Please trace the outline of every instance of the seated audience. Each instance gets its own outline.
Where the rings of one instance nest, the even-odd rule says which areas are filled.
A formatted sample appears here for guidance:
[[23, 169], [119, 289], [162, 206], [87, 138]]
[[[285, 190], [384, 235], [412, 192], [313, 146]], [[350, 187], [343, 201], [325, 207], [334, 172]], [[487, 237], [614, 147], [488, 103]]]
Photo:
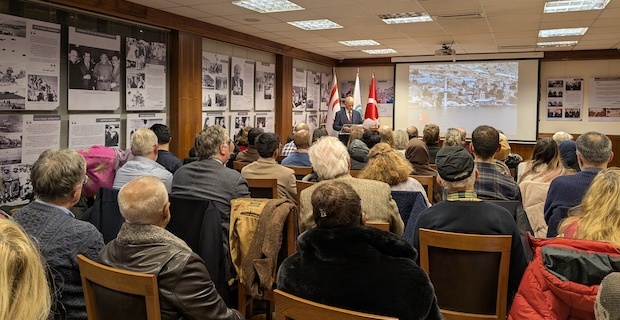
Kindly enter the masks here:
[[478, 177], [478, 171], [470, 154], [463, 148], [459, 146], [449, 146], [441, 149], [437, 155], [437, 167], [440, 183], [447, 192], [447, 199], [436, 204], [421, 213], [415, 225], [413, 240], [414, 249], [419, 250], [419, 228], [461, 233], [495, 235], [512, 235], [512, 240], [508, 284], [509, 302], [518, 287], [527, 264], [521, 239], [514, 219], [511, 213], [501, 206], [484, 201], [478, 197], [474, 187], [475, 182]]
[[503, 163], [511, 152], [511, 148], [508, 141], [507, 137], [502, 133], [500, 131], [499, 135], [499, 139], [500, 147], [499, 151], [495, 153], [494, 158], [495, 159], [502, 162]]
[[560, 159], [559, 152], [556, 142], [550, 138], [544, 138], [538, 140], [533, 150], [531, 161], [519, 163], [517, 179], [522, 197], [523, 207], [527, 215], [529, 222], [536, 237], [546, 237], [547, 231], [547, 225], [544, 219], [544, 205], [549, 187], [552, 181], [557, 177], [563, 175], [566, 171], [563, 166]]
[[579, 164], [577, 160], [576, 147], [576, 143], [571, 140], [566, 140], [568, 141], [561, 142], [559, 146], [560, 153], [562, 161], [565, 167], [565, 168], [573, 170], [575, 172], [580, 172]]
[[608, 241], [620, 246], [620, 168], [614, 167], [601, 170], [595, 177], [580, 203], [580, 204], [569, 210], [568, 217], [562, 221], [558, 230], [561, 235], [568, 238], [585, 239], [601, 241]]
[[570, 134], [566, 132], [562, 131], [557, 131], [552, 137], [552, 139], [555, 140], [558, 145], [566, 141], [570, 141], [573, 140], [573, 136]]
[[[370, 148], [366, 144], [363, 139], [365, 132], [363, 128], [357, 126], [353, 126], [351, 130], [349, 137], [347, 150], [351, 159], [351, 170], [361, 170], [366, 164], [367, 160], [367, 156]], [[377, 135], [374, 137], [378, 137], [378, 133]]]
[[297, 204], [297, 194], [295, 173], [294, 170], [278, 164], [276, 160], [280, 153], [280, 140], [278, 135], [274, 133], [263, 133], [256, 138], [255, 144], [260, 156], [258, 160], [247, 165], [241, 170], [241, 175], [246, 179], [262, 179], [273, 178], [277, 179], [279, 198], [288, 199]]
[[321, 127], [314, 130], [312, 134], [312, 143], [316, 142], [317, 141], [322, 137], [324, 136], [328, 136], [329, 134], [326, 128], [325, 127]]
[[161, 319], [242, 319], [237, 310], [229, 309], [219, 295], [202, 259], [182, 240], [164, 229], [170, 220], [170, 204], [164, 185], [153, 176], [145, 176], [133, 180], [121, 188], [118, 198], [120, 211], [125, 220], [118, 234], [117, 238], [108, 243], [100, 254], [98, 260], [105, 265], [126, 270], [156, 275], [158, 284], [161, 315]]
[[439, 141], [441, 140], [440, 135], [440, 128], [435, 124], [427, 124], [423, 130], [423, 140], [427, 147], [429, 156], [429, 164], [435, 164], [435, 160], [436, 154], [440, 148]]
[[392, 191], [414, 191], [421, 192], [424, 197], [427, 206], [430, 206], [426, 191], [422, 185], [415, 179], [409, 176], [413, 171], [411, 164], [397, 153], [397, 152], [386, 143], [379, 143], [370, 150], [368, 157], [368, 163], [358, 176], [358, 178], [374, 180], [384, 182], [390, 185]]
[[[437, 177], [437, 171], [429, 166], [429, 156], [426, 144], [421, 140], [416, 138], [409, 141], [405, 154], [407, 159], [412, 165], [414, 170], [412, 174]], [[440, 185], [439, 186], [435, 180], [433, 188], [433, 199], [428, 200], [435, 204], [443, 199], [442, 192]]]
[[312, 217], [317, 227], [307, 231], [298, 238], [299, 252], [287, 258], [280, 267], [277, 279], [277, 285], [279, 289], [306, 299], [328, 305], [357, 311], [406, 319], [443, 319], [437, 306], [433, 288], [427, 275], [415, 262], [417, 254], [408, 243], [393, 234], [369, 227], [364, 226], [363, 202], [360, 197], [350, 185], [339, 181], [328, 181], [315, 188], [311, 195]]
[[[282, 147], [281, 155], [284, 156], [288, 156], [293, 152], [295, 151], [296, 147], [293, 140], [292, 140], [288, 142]], [[310, 131], [309, 126], [305, 123], [301, 122], [296, 125], [293, 130], [293, 134], [296, 132], [303, 130]]]
[[235, 143], [239, 149], [240, 153], [248, 149], [249, 145], [248, 135], [249, 131], [253, 128], [250, 126], [246, 126], [242, 128], [241, 128], [238, 133], [235, 137]]
[[404, 158], [405, 158], [405, 153], [407, 145], [409, 140], [407, 132], [399, 129], [399, 130], [394, 131], [394, 148], [396, 152]]
[[82, 196], [89, 198], [95, 196], [101, 187], [112, 188], [115, 176], [116, 170], [115, 166], [118, 161], [116, 151], [112, 148], [106, 147], [99, 145], [94, 145], [89, 148], [78, 150], [78, 153], [84, 157], [86, 162], [86, 173], [88, 177], [88, 181], [83, 185]]
[[448, 146], [462, 146], [461, 133], [458, 129], [454, 128], [449, 128], [445, 134], [445, 138], [443, 143], [443, 147]]
[[409, 126], [406, 130], [407, 134], [408, 134], [408, 138], [409, 140], [414, 138], [418, 138], [418, 131], [417, 127], [413, 126]]
[[620, 319], [620, 272], [612, 272], [603, 279], [599, 287], [595, 303], [594, 313], [597, 320], [609, 320]]
[[281, 164], [283, 165], [292, 166], [311, 167], [308, 154], [308, 149], [310, 146], [310, 136], [308, 131], [304, 130], [300, 130], [294, 134], [294, 142], [296, 146], [296, 151], [291, 154], [282, 160]]
[[256, 127], [249, 130], [248, 135], [248, 148], [245, 150], [238, 153], [235, 159], [236, 161], [247, 162], [252, 162], [257, 160], [260, 156], [257, 149], [255, 144], [256, 138], [260, 135], [264, 133], [263, 129], [259, 127]]
[[130, 141], [132, 154], [135, 155], [133, 159], [125, 163], [121, 168], [117, 170], [113, 186], [114, 189], [119, 189], [125, 184], [135, 178], [146, 175], [155, 175], [163, 181], [169, 193], [171, 191], [172, 179], [173, 175], [163, 166], [156, 162], [158, 154], [158, 148], [157, 137], [152, 130], [146, 128], [142, 128], [135, 131], [131, 137]]
[[495, 128], [485, 125], [480, 125], [472, 133], [472, 148], [474, 153], [476, 165], [479, 172], [479, 176], [475, 185], [475, 191], [480, 199], [493, 200], [520, 200], [520, 193], [519, 188], [516, 182], [504, 172], [499, 170], [495, 162], [494, 155], [501, 147], [499, 141], [499, 133]]
[[457, 130], [459, 130], [461, 134], [461, 142], [463, 147], [471, 153], [472, 153], [471, 148], [471, 142], [466, 140], [467, 134], [466, 130], [463, 128], [457, 128]]
[[602, 133], [591, 131], [583, 134], [578, 137], [576, 141], [577, 158], [581, 171], [573, 175], [567, 175], [558, 177], [551, 182], [544, 207], [544, 217], [548, 227], [547, 237], [555, 237], [557, 234], [557, 228], [561, 220], [567, 217], [567, 210], [579, 204], [594, 178], [601, 170], [606, 168], [608, 163], [613, 159], [612, 145], [610, 139]]
[[167, 170], [173, 174], [178, 168], [182, 166], [182, 162], [173, 154], [169, 150], [169, 144], [172, 139], [169, 127], [163, 124], [154, 124], [149, 128], [154, 132], [157, 137], [158, 147], [157, 159], [156, 162], [164, 166]]
[[35, 245], [24, 231], [15, 223], [7, 219], [0, 219], [0, 261], [2, 261], [2, 268], [0, 268], [0, 276], [3, 288], [0, 292], [0, 319], [21, 319], [44, 320], [50, 315], [51, 305], [50, 291], [46, 277], [45, 268], [42, 263], [42, 258]]
[[238, 171], [228, 168], [225, 165], [229, 158], [234, 147], [225, 128], [215, 125], [207, 128], [199, 133], [196, 139], [196, 153], [198, 160], [182, 166], [174, 175], [172, 185], [172, 193], [176, 195], [188, 196], [201, 199], [212, 200], [218, 209], [224, 214], [223, 223], [227, 223], [226, 218], [230, 218], [230, 200], [237, 198], [251, 196], [246, 181]]
[[404, 225], [396, 204], [391, 195], [390, 187], [385, 183], [371, 180], [354, 178], [349, 175], [350, 163], [350, 158], [345, 146], [336, 137], [323, 137], [308, 150], [313, 169], [321, 181], [303, 190], [300, 195], [300, 213], [299, 218], [300, 232], [313, 228], [315, 224], [312, 214], [312, 205], [310, 199], [314, 189], [330, 180], [336, 180], [351, 185], [363, 200], [362, 207], [369, 221], [390, 222], [390, 231], [401, 236], [404, 230]]
[[77, 261], [77, 254], [81, 254], [94, 261], [104, 245], [103, 238], [100, 232], [90, 223], [75, 219], [69, 208], [73, 207], [80, 199], [83, 184], [86, 180], [86, 167], [84, 158], [72, 149], [51, 149], [43, 152], [32, 167], [31, 178], [35, 195], [35, 200], [19, 210], [13, 216], [14, 220], [21, 225], [26, 233], [34, 239], [49, 268], [55, 286], [59, 292], [54, 293], [59, 297], [56, 303], [57, 310], [65, 310], [67, 319], [87, 319], [84, 297]]
[[563, 237], [531, 240], [534, 257], [527, 268], [510, 312], [511, 319], [594, 319], [595, 311], [594, 306], [598, 288], [604, 277], [612, 272], [620, 270], [620, 255], [618, 251], [620, 244], [620, 168], [607, 168], [597, 174], [579, 205], [569, 211], [569, 215], [559, 227], [559, 232]]
[[394, 144], [395, 146], [393, 131], [391, 127], [386, 125], [381, 125], [378, 130], [380, 138], [380, 142], [386, 143], [390, 145], [390, 147], [394, 148]]

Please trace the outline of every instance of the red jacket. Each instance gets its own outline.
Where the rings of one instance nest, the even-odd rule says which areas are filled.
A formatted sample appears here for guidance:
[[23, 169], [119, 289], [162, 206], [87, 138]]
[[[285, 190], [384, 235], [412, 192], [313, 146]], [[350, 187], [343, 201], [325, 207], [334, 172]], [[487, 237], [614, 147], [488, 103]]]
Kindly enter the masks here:
[[594, 302], [602, 279], [611, 272], [620, 270], [620, 251], [615, 245], [605, 242], [564, 238], [529, 238], [534, 255], [524, 274], [517, 293], [513, 301], [508, 319], [520, 320], [542, 319], [549, 320], [580, 319], [594, 319]]

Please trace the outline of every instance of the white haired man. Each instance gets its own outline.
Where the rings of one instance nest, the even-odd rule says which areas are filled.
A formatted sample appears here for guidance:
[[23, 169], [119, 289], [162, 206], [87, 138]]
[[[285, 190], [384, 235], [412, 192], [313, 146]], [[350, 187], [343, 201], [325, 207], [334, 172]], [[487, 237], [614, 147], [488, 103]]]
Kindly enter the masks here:
[[[310, 161], [313, 169], [321, 180], [336, 180], [351, 185], [358, 194], [362, 200], [362, 208], [366, 215], [366, 221], [375, 221], [386, 222], [390, 224], [390, 231], [402, 237], [404, 230], [404, 225], [396, 204], [391, 195], [391, 189], [387, 183], [372, 180], [352, 178], [349, 173], [350, 165], [350, 156], [344, 144], [334, 137], [323, 137], [310, 147], [309, 152]], [[301, 210], [299, 220], [301, 232], [316, 226], [312, 212], [311, 196], [314, 190], [324, 182], [319, 182], [301, 192], [300, 200]]]
[[158, 139], [156, 135], [152, 130], [146, 128], [142, 128], [135, 131], [131, 137], [131, 151], [134, 156], [132, 160], [128, 161], [117, 171], [113, 185], [113, 189], [119, 189], [124, 185], [135, 178], [147, 175], [153, 175], [161, 179], [165, 185], [168, 192], [171, 192], [173, 175], [164, 167], [156, 161], [158, 154]]
[[153, 176], [145, 176], [134, 179], [122, 187], [118, 194], [120, 212], [125, 219], [116, 239], [108, 243], [99, 256], [100, 262], [113, 267], [138, 272], [156, 275], [159, 289], [160, 307], [162, 319], [241, 319], [238, 312], [227, 307], [219, 295], [202, 259], [188, 247], [184, 241], [164, 229], [170, 220], [170, 204], [165, 186], [159, 179]]
[[76, 219], [70, 210], [80, 199], [83, 185], [86, 181], [86, 164], [84, 158], [73, 149], [51, 149], [43, 152], [33, 166], [31, 172], [31, 180], [36, 199], [13, 215], [14, 220], [22, 226], [28, 235], [35, 239], [41, 253], [51, 271], [58, 299], [54, 308], [62, 319], [87, 319], [83, 293], [77, 261], [77, 254], [82, 254], [90, 259], [95, 259], [104, 245], [103, 238], [100, 232], [90, 223]]

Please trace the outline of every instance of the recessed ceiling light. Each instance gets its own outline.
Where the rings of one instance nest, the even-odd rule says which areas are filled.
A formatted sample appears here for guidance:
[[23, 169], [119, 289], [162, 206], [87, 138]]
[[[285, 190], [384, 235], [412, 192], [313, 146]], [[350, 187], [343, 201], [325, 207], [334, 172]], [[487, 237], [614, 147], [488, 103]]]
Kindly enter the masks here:
[[296, 4], [286, 0], [243, 0], [239, 1], [233, 1], [233, 4], [241, 7], [255, 11], [261, 13], [281, 12], [290, 11], [303, 10], [306, 9]]
[[539, 42], [538, 41], [537, 46], [542, 47], [565, 47], [577, 45], [578, 41], [551, 41], [549, 42]]
[[387, 24], [399, 24], [408, 23], [423, 22], [434, 21], [429, 15], [424, 12], [406, 12], [408, 13], [386, 14], [377, 16]]
[[340, 43], [347, 46], [373, 46], [380, 45], [380, 43], [370, 39], [366, 40], [355, 40], [343, 41], [339, 41], [339, 43]]
[[330, 20], [326, 19], [320, 19], [318, 20], [311, 20], [299, 21], [287, 22], [287, 23], [297, 27], [304, 30], [319, 30], [330, 29], [343, 28], [342, 26]]
[[582, 27], [584, 28], [568, 28], [554, 29], [550, 29], [540, 30], [539, 33], [538, 37], [544, 38], [545, 37], [549, 37], [572, 36], [579, 36], [583, 35], [587, 32], [588, 28], [586, 27]]
[[398, 52], [392, 49], [375, 49], [373, 50], [361, 50], [364, 52], [370, 54], [391, 54], [396, 53]]
[[603, 10], [610, 0], [561, 0], [559, 1], [550, 1], [545, 3], [544, 13], [552, 13], [565, 12], [576, 11], [599, 10]]

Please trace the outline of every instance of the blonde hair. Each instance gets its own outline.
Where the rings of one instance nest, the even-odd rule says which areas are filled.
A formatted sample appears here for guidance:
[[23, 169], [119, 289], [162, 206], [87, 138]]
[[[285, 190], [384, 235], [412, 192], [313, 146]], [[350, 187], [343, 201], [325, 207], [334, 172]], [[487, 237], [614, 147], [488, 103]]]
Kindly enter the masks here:
[[559, 229], [559, 233], [563, 233], [568, 226], [574, 223], [578, 223], [578, 228], [574, 238], [601, 241], [608, 241], [620, 247], [620, 168], [612, 167], [603, 170], [597, 174], [581, 202], [580, 205], [569, 211], [569, 217], [562, 222]]
[[15, 223], [9, 220], [0, 219], [0, 260], [3, 264], [0, 268], [0, 301], [0, 319], [30, 319], [39, 320], [46, 319], [51, 309], [51, 301], [49, 288], [44, 270], [42, 259], [38, 250], [24, 231]]
[[413, 171], [412, 165], [395, 151], [389, 144], [382, 142], [377, 144], [369, 151], [367, 164], [358, 175], [359, 178], [374, 180], [384, 182], [391, 186], [405, 182]]
[[408, 140], [409, 142], [409, 137], [407, 132], [401, 129], [397, 130], [395, 130], [393, 134], [394, 136], [394, 149], [401, 150], [405, 150], [407, 146]]
[[351, 130], [347, 144], [348, 147], [355, 139], [361, 140], [364, 132], [364, 128], [356, 126], [353, 126]]
[[156, 134], [151, 130], [147, 128], [140, 128], [134, 132], [131, 136], [130, 141], [130, 146], [132, 154], [136, 156], [145, 156], [150, 154], [154, 152], [154, 147], [158, 144], [158, 140]]
[[386, 125], [382, 125], [378, 130], [379, 134], [381, 138], [381, 142], [389, 144], [390, 147], [394, 147], [395, 144], [394, 139], [393, 132], [392, 128]]

